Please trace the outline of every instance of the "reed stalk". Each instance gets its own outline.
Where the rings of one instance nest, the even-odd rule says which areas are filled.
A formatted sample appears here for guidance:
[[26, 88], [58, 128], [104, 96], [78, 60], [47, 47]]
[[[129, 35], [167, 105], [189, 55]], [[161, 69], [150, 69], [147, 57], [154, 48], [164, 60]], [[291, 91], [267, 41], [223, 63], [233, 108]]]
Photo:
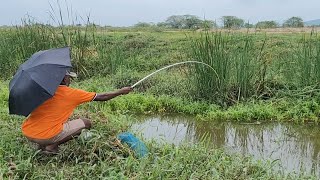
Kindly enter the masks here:
[[217, 71], [217, 76], [204, 67], [196, 66], [192, 74], [195, 80], [194, 85], [197, 90], [195, 97], [215, 102], [219, 104], [227, 104], [246, 99], [260, 92], [257, 89], [261, 88], [261, 83], [265, 81], [267, 64], [265, 63], [261, 54], [264, 51], [266, 40], [264, 40], [261, 46], [255, 45], [252, 37], [249, 33], [243, 34], [215, 32], [211, 33], [209, 32], [205, 32], [192, 38], [191, 51], [191, 58], [207, 64], [213, 67]]

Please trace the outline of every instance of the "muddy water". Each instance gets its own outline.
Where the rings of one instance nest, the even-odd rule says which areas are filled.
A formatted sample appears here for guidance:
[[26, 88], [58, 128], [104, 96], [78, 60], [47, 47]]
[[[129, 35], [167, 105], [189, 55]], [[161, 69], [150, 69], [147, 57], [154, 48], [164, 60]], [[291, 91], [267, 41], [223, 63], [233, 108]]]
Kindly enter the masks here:
[[299, 173], [302, 171], [307, 173], [316, 175], [320, 178], [320, 126], [314, 125], [298, 125], [278, 123], [245, 124], [233, 123], [218, 123], [197, 121], [190, 117], [169, 115], [170, 116], [157, 116], [139, 117], [139, 122], [132, 125], [132, 131], [139, 134], [146, 139], [154, 139], [161, 143], [171, 143], [177, 145], [184, 143], [194, 143], [203, 140], [203, 137], [207, 137], [209, 142], [213, 147], [222, 148], [226, 151], [232, 153], [239, 153], [245, 155], [252, 155], [255, 159], [276, 160], [277, 164], [276, 168], [282, 168], [287, 172], [294, 172]]

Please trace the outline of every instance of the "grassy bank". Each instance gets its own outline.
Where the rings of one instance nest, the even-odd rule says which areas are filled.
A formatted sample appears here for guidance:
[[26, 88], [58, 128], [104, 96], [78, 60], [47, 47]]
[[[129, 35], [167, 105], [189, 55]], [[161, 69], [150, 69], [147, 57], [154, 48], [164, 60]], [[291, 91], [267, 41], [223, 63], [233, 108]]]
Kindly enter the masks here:
[[[0, 177], [7, 179], [41, 179], [50, 177], [56, 179], [96, 179], [100, 178], [117, 179], [153, 179], [157, 178], [170, 179], [264, 179], [317, 179], [311, 176], [288, 174], [282, 171], [278, 172], [272, 169], [274, 163], [255, 161], [249, 157], [228, 154], [218, 149], [212, 149], [206, 148], [206, 143], [195, 144], [194, 146], [182, 146], [176, 147], [169, 145], [158, 145], [154, 142], [146, 142], [151, 154], [147, 157], [142, 159], [136, 159], [132, 151], [118, 143], [114, 138], [117, 134], [126, 130], [128, 126], [134, 119], [132, 113], [181, 112], [188, 114], [199, 114], [203, 112], [215, 112], [217, 108], [204, 103], [197, 103], [166, 97], [155, 97], [151, 95], [133, 94], [103, 103], [92, 103], [83, 105], [74, 113], [73, 118], [80, 117], [86, 117], [92, 119], [94, 123], [91, 139], [87, 140], [82, 136], [61, 147], [61, 153], [54, 157], [49, 157], [39, 154], [34, 145], [30, 143], [22, 136], [20, 128], [23, 117], [8, 115], [7, 99], [8, 95], [7, 81], [1, 84], [0, 98], [2, 102], [0, 108], [1, 115], [0, 134]], [[99, 84], [87, 81], [83, 81], [74, 85], [89, 90], [96, 88], [97, 91], [104, 89], [103, 83]], [[238, 114], [240, 119], [247, 117], [247, 113]], [[238, 108], [246, 112], [246, 107]], [[231, 113], [228, 109], [225, 113]]]
[[[271, 169], [272, 163], [254, 161], [250, 158], [227, 154], [219, 150], [206, 148], [204, 143], [190, 147], [185, 146], [177, 147], [166, 145], [162, 147], [153, 142], [146, 142], [152, 155], [144, 159], [136, 159], [129, 149], [118, 144], [114, 139], [117, 134], [127, 130], [128, 126], [134, 119], [133, 114], [164, 113], [179, 113], [196, 116], [197, 120], [251, 122], [288, 121], [302, 124], [308, 122], [318, 125], [320, 112], [319, 73], [320, 48], [318, 36], [313, 33], [268, 34], [260, 33], [218, 32], [202, 33], [196, 32], [134, 31], [118, 32], [89, 25], [85, 27], [55, 27], [25, 22], [24, 25], [0, 30], [0, 67], [1, 75], [0, 98], [0, 177], [7, 179], [41, 179], [49, 176], [58, 179], [82, 178], [87, 179], [108, 177], [116, 179], [146, 179], [150, 178], [177, 179], [289, 179], [308, 178], [304, 176], [286, 175], [283, 171], [277, 172]], [[55, 157], [46, 157], [39, 154], [32, 145], [22, 136], [20, 128], [23, 117], [8, 115], [8, 82], [20, 64], [37, 51], [60, 46], [71, 46], [74, 69], [81, 77], [72, 85], [89, 91], [103, 92], [131, 85], [155, 70], [172, 63], [193, 59], [204, 62], [215, 68], [218, 76], [199, 66], [184, 66], [160, 73], [144, 82], [136, 88], [134, 93], [103, 103], [94, 102], [83, 106], [76, 110], [72, 118], [86, 117], [94, 121], [93, 139], [85, 142], [82, 137], [61, 147], [62, 153]]]

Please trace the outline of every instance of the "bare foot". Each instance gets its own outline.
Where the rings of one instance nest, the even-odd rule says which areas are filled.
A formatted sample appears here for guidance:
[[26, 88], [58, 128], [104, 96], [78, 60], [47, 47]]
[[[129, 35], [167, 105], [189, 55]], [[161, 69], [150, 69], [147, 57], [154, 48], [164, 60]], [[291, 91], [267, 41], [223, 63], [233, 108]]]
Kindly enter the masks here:
[[38, 150], [42, 150], [41, 151], [45, 150], [45, 147], [47, 146], [38, 144]]
[[58, 145], [53, 144], [51, 145], [44, 146], [46, 147], [43, 149], [43, 153], [49, 155], [54, 155], [58, 154], [58, 149], [59, 151]]

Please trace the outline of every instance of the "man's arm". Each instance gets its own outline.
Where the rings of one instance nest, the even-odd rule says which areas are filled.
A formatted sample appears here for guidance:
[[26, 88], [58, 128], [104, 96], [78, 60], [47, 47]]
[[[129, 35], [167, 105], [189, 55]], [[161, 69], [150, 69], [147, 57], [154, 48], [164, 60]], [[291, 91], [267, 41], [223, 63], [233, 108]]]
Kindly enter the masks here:
[[113, 92], [100, 93], [96, 95], [96, 96], [94, 100], [95, 101], [106, 101], [118, 96], [121, 95], [127, 94], [133, 90], [131, 87], [126, 87], [122, 88]]

